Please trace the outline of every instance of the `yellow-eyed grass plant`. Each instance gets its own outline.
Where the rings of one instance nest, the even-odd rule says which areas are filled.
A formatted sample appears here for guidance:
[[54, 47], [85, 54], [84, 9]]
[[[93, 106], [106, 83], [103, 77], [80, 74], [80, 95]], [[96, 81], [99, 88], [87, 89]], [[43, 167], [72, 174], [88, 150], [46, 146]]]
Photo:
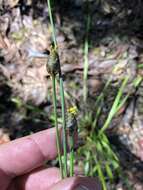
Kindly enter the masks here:
[[62, 115], [62, 125], [63, 131], [62, 129], [63, 133], [63, 144], [64, 156], [63, 173], [63, 177], [67, 177], [68, 176], [67, 165], [67, 143], [66, 126], [65, 105], [64, 93], [63, 80], [60, 66], [60, 62], [58, 54], [57, 42], [56, 39], [55, 30], [52, 14], [51, 5], [51, 1], [49, 0], [47, 0], [49, 16], [50, 17], [50, 21], [52, 29], [52, 35], [54, 44], [54, 48], [56, 48], [55, 54], [57, 55], [59, 64], [59, 73], [58, 71], [60, 82], [60, 93], [61, 99]]

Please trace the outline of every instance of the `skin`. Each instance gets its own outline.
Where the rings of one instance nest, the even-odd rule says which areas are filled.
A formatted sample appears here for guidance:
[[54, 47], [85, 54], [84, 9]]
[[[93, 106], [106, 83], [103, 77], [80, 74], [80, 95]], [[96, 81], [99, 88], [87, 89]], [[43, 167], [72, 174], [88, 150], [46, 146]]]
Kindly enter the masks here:
[[93, 178], [83, 177], [74, 177], [61, 180], [60, 173], [58, 168], [48, 168], [44, 167], [45, 161], [54, 159], [57, 156], [56, 139], [55, 129], [53, 128], [29, 136], [18, 139], [9, 143], [4, 144], [0, 146], [0, 190], [72, 190], [76, 190], [77, 186], [84, 186], [89, 189], [94, 190], [99, 190], [101, 189], [100, 185], [97, 180]]

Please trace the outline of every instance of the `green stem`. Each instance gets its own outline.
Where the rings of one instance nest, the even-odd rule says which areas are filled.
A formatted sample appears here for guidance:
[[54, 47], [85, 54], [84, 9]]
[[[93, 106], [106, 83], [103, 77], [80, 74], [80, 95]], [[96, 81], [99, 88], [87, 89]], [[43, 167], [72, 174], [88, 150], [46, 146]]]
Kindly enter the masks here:
[[67, 141], [66, 128], [66, 124], [65, 109], [65, 102], [64, 93], [63, 80], [61, 76], [60, 77], [60, 92], [61, 100], [62, 114], [63, 129], [63, 143], [64, 157], [64, 177], [67, 177]]
[[48, 9], [50, 20], [51, 25], [52, 29], [52, 35], [55, 48], [57, 44], [55, 32], [54, 24], [52, 15], [51, 6], [50, 0], [47, 0], [48, 8]]
[[70, 177], [73, 177], [74, 173], [74, 137], [72, 136], [70, 136]]
[[88, 36], [90, 25], [90, 16], [88, 12], [87, 19], [86, 30], [86, 34], [84, 46], [84, 66], [83, 81], [83, 98], [85, 103], [87, 99], [88, 90], [87, 85], [88, 70], [89, 64], [88, 58], [89, 48]]
[[53, 101], [54, 109], [55, 123], [56, 133], [57, 147], [58, 155], [60, 170], [62, 179], [63, 177], [63, 170], [62, 166], [61, 151], [60, 140], [60, 136], [58, 128], [57, 113], [57, 105], [56, 90], [56, 82], [55, 77], [53, 74], [52, 79], [53, 94]]
[[87, 82], [88, 68], [88, 42], [86, 39], [85, 43], [84, 52], [84, 75], [83, 79], [84, 77], [83, 93], [84, 102], [86, 102], [87, 98], [88, 91], [87, 86]]

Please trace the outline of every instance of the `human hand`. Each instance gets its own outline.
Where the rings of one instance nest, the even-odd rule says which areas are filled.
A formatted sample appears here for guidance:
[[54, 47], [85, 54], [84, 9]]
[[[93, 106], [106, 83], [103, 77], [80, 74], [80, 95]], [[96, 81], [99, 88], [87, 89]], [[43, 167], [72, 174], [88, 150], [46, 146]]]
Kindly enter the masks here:
[[57, 155], [56, 140], [55, 127], [26, 137], [21, 138], [6, 144], [0, 145], [0, 190], [101, 190], [100, 185], [96, 179], [87, 177], [74, 177], [61, 180], [60, 173], [58, 168], [48, 168], [44, 167], [44, 163], [46, 160], [50, 160], [54, 159]]

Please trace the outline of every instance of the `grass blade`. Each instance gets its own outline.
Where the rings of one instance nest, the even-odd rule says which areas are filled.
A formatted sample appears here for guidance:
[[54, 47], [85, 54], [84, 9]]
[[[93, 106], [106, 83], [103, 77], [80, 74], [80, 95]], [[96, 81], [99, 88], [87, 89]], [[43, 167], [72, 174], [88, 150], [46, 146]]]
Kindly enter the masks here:
[[99, 134], [100, 134], [107, 129], [107, 128], [112, 120], [113, 117], [116, 113], [118, 109], [118, 106], [120, 102], [121, 96], [122, 98], [123, 91], [128, 81], [129, 77], [127, 76], [123, 81], [123, 82], [118, 92], [114, 102], [111, 109], [105, 122], [103, 126], [100, 130]]

